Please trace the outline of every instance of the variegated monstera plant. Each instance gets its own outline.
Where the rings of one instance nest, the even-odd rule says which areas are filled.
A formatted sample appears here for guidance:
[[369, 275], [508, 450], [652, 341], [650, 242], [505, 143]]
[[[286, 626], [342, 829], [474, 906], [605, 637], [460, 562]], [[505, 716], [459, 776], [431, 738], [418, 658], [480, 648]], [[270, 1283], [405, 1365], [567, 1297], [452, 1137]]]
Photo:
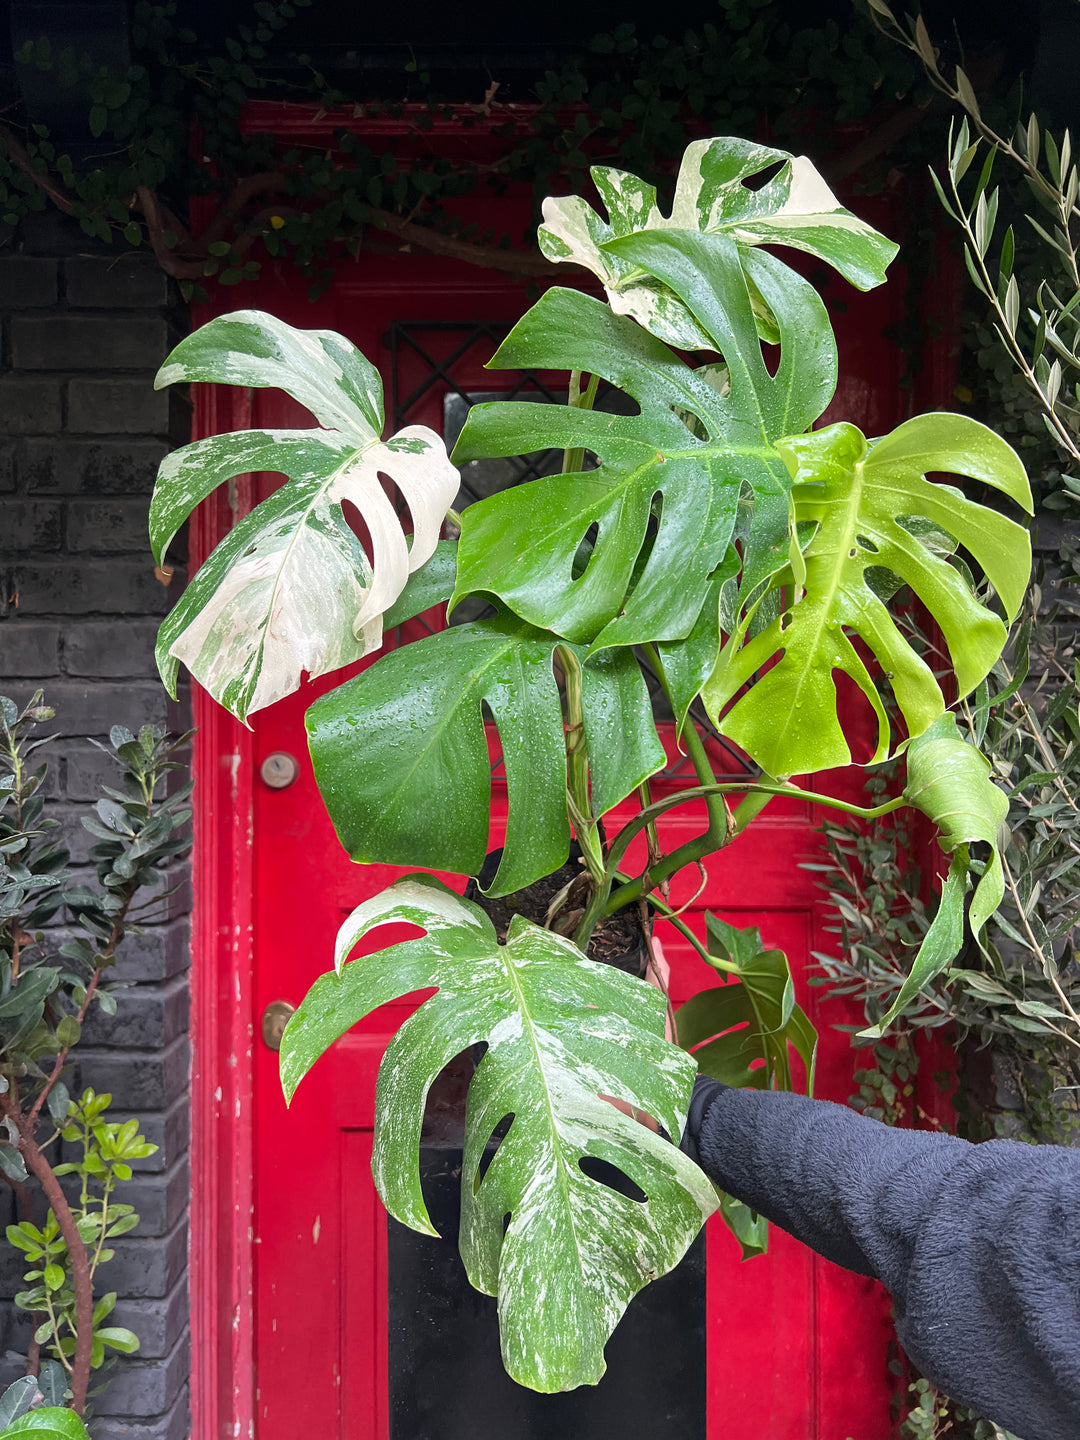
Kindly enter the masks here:
[[[514, 327], [490, 365], [569, 372], [569, 404], [491, 403], [472, 407], [452, 462], [564, 449], [564, 471], [474, 503], [460, 518], [460, 539], [438, 539], [458, 482], [439, 436], [415, 426], [385, 440], [379, 375], [345, 338], [245, 311], [216, 319], [178, 345], [158, 379], [280, 387], [312, 412], [319, 428], [220, 435], [187, 445], [163, 462], [150, 520], [157, 559], [194, 506], [227, 478], [246, 471], [284, 472], [288, 481], [238, 525], [200, 569], [160, 632], [159, 665], [170, 689], [180, 660], [240, 720], [315, 677], [380, 648], [383, 629], [431, 607], [481, 596], [495, 612], [390, 651], [309, 708], [307, 719], [315, 775], [342, 842], [355, 860], [478, 875], [488, 847], [490, 780], [484, 706], [500, 735], [510, 799], [504, 850], [488, 896], [506, 896], [558, 871], [575, 836], [583, 861], [573, 926], [555, 903], [545, 929], [518, 916], [501, 944], [486, 912], [422, 873], [363, 903], [340, 932], [335, 968], [318, 980], [286, 1029], [280, 1060], [287, 1095], [334, 1040], [376, 1006], [407, 992], [437, 988], [392, 1041], [379, 1074], [374, 1173], [389, 1212], [420, 1231], [430, 1231], [416, 1160], [425, 1095], [441, 1066], [475, 1042], [487, 1046], [469, 1088], [460, 1245], [471, 1283], [498, 1297], [504, 1359], [516, 1380], [547, 1392], [598, 1380], [606, 1341], [634, 1292], [677, 1263], [717, 1200], [703, 1174], [672, 1144], [598, 1098], [605, 1094], [646, 1109], [674, 1137], [682, 1127], [696, 1064], [733, 1083], [790, 1085], [792, 1049], [810, 1066], [815, 1036], [794, 1000], [784, 957], [711, 917], [706, 940], [674, 921], [727, 980], [679, 1013], [681, 1049], [665, 1040], [665, 1002], [653, 986], [583, 956], [595, 926], [630, 904], [666, 913], [663, 881], [734, 840], [772, 796], [803, 794], [792, 778], [850, 763], [835, 675], [852, 679], [878, 720], [874, 762], [906, 750], [907, 786], [890, 806], [915, 805], [936, 822], [952, 861], [942, 906], [913, 967], [912, 987], [948, 966], [962, 939], [966, 891], [975, 937], [1003, 893], [996, 838], [1006, 807], [982, 757], [959, 733], [949, 703], [978, 690], [1000, 653], [1029, 578], [1029, 532], [1004, 511], [1031, 509], [1025, 470], [1002, 438], [963, 415], [925, 414], [874, 440], [846, 422], [815, 429], [835, 392], [838, 353], [823, 301], [770, 247], [793, 247], [829, 263], [860, 289], [880, 284], [897, 247], [838, 204], [809, 161], [732, 138], [690, 146], [666, 217], [649, 185], [610, 168], [593, 170], [607, 220], [578, 198], [548, 200], [539, 241], [548, 257], [594, 271], [608, 298], [551, 287]], [[697, 777], [695, 787], [653, 803], [648, 780], [665, 765], [642, 667], [659, 678]], [[952, 656], [945, 687], [889, 608], [902, 586], [930, 611]], [[730, 738], [761, 767], [758, 779], [718, 783], [702, 738], [706, 727]], [[705, 831], [666, 854], [652, 822], [690, 800], [707, 804]], [[426, 933], [360, 960], [347, 957], [367, 930], [403, 920]], [[629, 1199], [584, 1172], [584, 1156], [613, 1163], [648, 1199]], [[600, 378], [632, 401], [604, 414], [591, 407]], [[651, 836], [647, 870], [629, 873], [628, 846], [644, 830]], [[358, 508], [371, 536], [371, 561], [345, 518], [344, 500]], [[603, 817], [637, 795], [636, 817], [617, 829]], [[515, 1117], [485, 1171], [480, 1159], [497, 1125]], [[404, 534], [384, 476], [407, 501], [412, 533]]]

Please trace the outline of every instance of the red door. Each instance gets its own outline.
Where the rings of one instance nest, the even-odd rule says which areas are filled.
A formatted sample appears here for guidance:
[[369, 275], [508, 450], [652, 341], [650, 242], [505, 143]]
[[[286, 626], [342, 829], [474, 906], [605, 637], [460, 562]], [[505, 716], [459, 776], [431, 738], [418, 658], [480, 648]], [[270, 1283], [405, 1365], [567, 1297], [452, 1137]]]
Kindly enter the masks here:
[[[386, 1221], [369, 1174], [374, 1077], [382, 1047], [410, 1005], [387, 1006], [339, 1043], [304, 1083], [290, 1112], [282, 1102], [274, 1054], [259, 1038], [262, 1013], [275, 1000], [295, 1004], [331, 960], [333, 937], [345, 914], [401, 871], [352, 865], [340, 849], [314, 786], [301, 724], [305, 708], [339, 677], [328, 677], [253, 720], [253, 740], [201, 699], [200, 895], [204, 905], [196, 964], [197, 1186], [195, 1240], [196, 1405], [200, 1438], [253, 1432], [258, 1440], [294, 1440], [299, 1430], [331, 1440], [387, 1440]], [[885, 1440], [889, 1433], [888, 1308], [879, 1288], [830, 1265], [774, 1230], [769, 1256], [741, 1265], [734, 1239], [714, 1219], [708, 1238], [708, 1437], [727, 1440]], [[299, 283], [267, 279], [223, 309], [258, 305], [299, 326], [335, 328], [349, 336], [383, 371], [389, 417], [442, 429], [448, 397], [509, 389], [517, 377], [481, 369], [501, 331], [528, 303], [523, 285], [456, 263], [411, 256], [366, 256], [312, 304]], [[830, 944], [813, 880], [796, 863], [813, 852], [818, 819], [809, 806], [775, 802], [744, 839], [710, 864], [708, 886], [690, 908], [691, 924], [709, 907], [739, 925], [760, 924], [766, 943], [788, 952], [799, 996], [822, 1036], [817, 1094], [842, 1101], [850, 1093], [852, 1062], [847, 1038], [831, 1028], [842, 1015], [822, 1008], [804, 979], [812, 951]], [[853, 376], [833, 410], [877, 433], [900, 420], [897, 353], [881, 334], [896, 319], [900, 298], [887, 292], [866, 297], [844, 294], [840, 374]], [[307, 423], [295, 403], [276, 392], [255, 391], [216, 413], [212, 391], [196, 398], [196, 434], [246, 423], [259, 426]], [[668, 927], [660, 928], [672, 968], [676, 1004], [713, 981], [712, 973]], [[265, 760], [282, 753], [299, 762], [296, 781], [277, 789], [259, 777]], [[690, 811], [669, 818], [669, 832], [695, 833], [702, 821]], [[204, 541], [230, 519], [225, 499], [201, 526]], [[673, 903], [691, 900], [697, 875], [674, 890]], [[250, 499], [258, 500], [277, 481], [255, 476]], [[231, 1185], [232, 1210], [214, 1198]], [[254, 1360], [254, 1391], [248, 1387], [247, 1357]], [[495, 776], [495, 812], [504, 803]], [[248, 503], [240, 484], [233, 505]]]

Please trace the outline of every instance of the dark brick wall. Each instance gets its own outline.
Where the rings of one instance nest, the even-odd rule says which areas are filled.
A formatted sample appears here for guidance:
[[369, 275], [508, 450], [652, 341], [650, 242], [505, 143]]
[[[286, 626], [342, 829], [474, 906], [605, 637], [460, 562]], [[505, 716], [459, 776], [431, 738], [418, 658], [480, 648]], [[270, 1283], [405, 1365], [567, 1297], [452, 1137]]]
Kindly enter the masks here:
[[[65, 737], [51, 748], [50, 791], [67, 828], [75, 864], [84, 864], [91, 839], [77, 821], [114, 767], [88, 742], [119, 722], [133, 729], [150, 720], [184, 726], [183, 708], [168, 704], [152, 663], [155, 631], [172, 598], [155, 574], [146, 536], [147, 505], [158, 462], [172, 445], [187, 438], [187, 406], [174, 394], [153, 391], [153, 374], [175, 339], [178, 314], [164, 274], [140, 256], [118, 260], [74, 253], [80, 246], [63, 233], [46, 254], [0, 254], [0, 691], [19, 700], [41, 686], [58, 713], [56, 725]], [[134, 1204], [143, 1221], [99, 1275], [99, 1289], [120, 1292], [115, 1321], [136, 1330], [143, 1342], [138, 1357], [122, 1361], [95, 1407], [94, 1435], [100, 1440], [180, 1440], [188, 1433], [187, 1209], [189, 1192], [188, 870], [180, 866], [167, 921], [124, 943], [115, 974], [132, 986], [120, 995], [115, 1018], [95, 1011], [78, 1051], [73, 1083], [111, 1092], [117, 1117], [136, 1116], [159, 1152], [143, 1165], [121, 1198]], [[0, 1351], [27, 1348], [27, 1325], [10, 1305], [0, 1305]], [[0, 1294], [11, 1295], [21, 1276], [19, 1260], [0, 1239]], [[10, 1222], [10, 1194], [0, 1192], [0, 1226]]]

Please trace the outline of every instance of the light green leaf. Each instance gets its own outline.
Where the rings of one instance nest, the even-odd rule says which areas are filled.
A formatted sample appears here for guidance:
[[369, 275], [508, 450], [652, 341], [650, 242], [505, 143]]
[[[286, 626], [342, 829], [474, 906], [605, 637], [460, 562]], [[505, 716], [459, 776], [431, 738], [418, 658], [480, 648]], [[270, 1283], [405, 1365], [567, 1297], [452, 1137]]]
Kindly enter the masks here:
[[[848, 764], [851, 756], [837, 711], [835, 671], [847, 673], [869, 700], [879, 721], [875, 761], [888, 755], [891, 737], [886, 711], [876, 683], [850, 637], [858, 636], [878, 659], [889, 680], [911, 736], [921, 735], [945, 709], [944, 696], [931, 670], [900, 632], [880, 595], [882, 572], [909, 585], [934, 617], [948, 643], [959, 694], [967, 694], [980, 683], [1000, 655], [1007, 633], [1003, 620], [976, 597], [966, 574], [941, 554], [941, 530], [969, 551], [995, 590], [1010, 619], [1018, 611], [1032, 563], [1028, 530], [949, 486], [930, 483], [925, 474], [940, 471], [970, 476], [996, 487], [1030, 511], [1030, 493], [1022, 463], [1005, 440], [967, 416], [936, 414], [909, 420], [890, 435], [869, 445], [854, 425], [840, 424], [781, 442], [794, 480], [792, 495], [796, 522], [817, 526], [805, 553], [805, 594], [746, 644], [746, 623], [727, 641], [703, 693], [710, 716], [771, 775], [801, 774]], [[778, 658], [720, 721], [723, 709], [772, 657]], [[780, 571], [772, 584], [782, 586], [791, 573]]]
[[[331, 1043], [374, 1008], [398, 996], [435, 985], [439, 991], [406, 1021], [387, 1048], [378, 1076], [373, 1164], [375, 1182], [390, 1214], [417, 1231], [433, 1233], [419, 1180], [418, 1151], [426, 1094], [442, 1065], [475, 1042], [488, 1045], [470, 1086], [462, 1180], [461, 1253], [472, 1285], [497, 1296], [504, 1365], [516, 1381], [547, 1393], [598, 1382], [604, 1371], [603, 1347], [634, 1293], [680, 1260], [716, 1201], [705, 1176], [671, 1144], [598, 1098], [603, 1093], [648, 1110], [672, 1136], [683, 1129], [694, 1063], [664, 1040], [664, 1001], [654, 987], [587, 959], [568, 941], [516, 916], [503, 946], [485, 914], [429, 877], [413, 876], [366, 902], [344, 924], [336, 942], [339, 973], [320, 977], [286, 1027], [279, 1058], [286, 1097]], [[427, 935], [342, 965], [355, 944], [375, 926], [389, 923], [417, 924]], [[584, 1173], [586, 1156], [615, 1165], [648, 1199], [630, 1199]], [[491, 1133], [507, 1115], [515, 1118], [482, 1179], [478, 1168]]]
[[0, 1433], [0, 1440], [12, 1440], [25, 1435], [32, 1435], [41, 1440], [90, 1440], [85, 1427], [75, 1412], [67, 1408], [41, 1407], [17, 1418]]
[[[309, 743], [319, 788], [345, 849], [358, 861], [416, 865], [476, 875], [487, 852], [491, 777], [482, 706], [486, 701], [499, 732], [507, 780], [509, 813], [502, 861], [489, 894], [508, 894], [557, 869], [567, 858], [570, 835], [566, 807], [566, 759], [562, 713], [551, 660], [558, 639], [507, 616], [454, 627], [383, 655], [373, 666], [316, 702], [307, 713]], [[637, 662], [596, 659], [582, 664], [582, 696], [587, 744], [593, 757], [594, 803], [610, 809], [665, 763]]]
[[[463, 516], [456, 595], [485, 591], [497, 595], [523, 618], [596, 649], [686, 638], [698, 618], [712, 575], [729, 550], [744, 485], [755, 498], [754, 524], [744, 558], [744, 587], [752, 588], [783, 564], [787, 555], [789, 474], [774, 442], [818, 420], [836, 388], [836, 349], [825, 307], [812, 287], [770, 254], [751, 251], [744, 265], [779, 317], [782, 350], [774, 372], [767, 366], [755, 328], [743, 267], [735, 243], [724, 236], [668, 231], [643, 233], [618, 242], [620, 252], [643, 261], [686, 300], [728, 366], [729, 386], [723, 394], [639, 326], [579, 292], [551, 289], [515, 327], [490, 363], [493, 367], [574, 368], [603, 377], [638, 402], [639, 416], [615, 415], [560, 406], [507, 402], [473, 407], [453, 454], [456, 461], [529, 453], [542, 448], [584, 448], [601, 461], [598, 470], [539, 479], [471, 505]], [[588, 566], [575, 577], [579, 546], [593, 525], [599, 529]]]
[[747, 1260], [768, 1252], [768, 1221], [742, 1202], [729, 1194], [723, 1193], [720, 1197], [720, 1213], [725, 1223], [738, 1240], [742, 1249], [742, 1259]]
[[[345, 338], [330, 331], [301, 331], [256, 310], [216, 318], [180, 343], [160, 371], [155, 385], [192, 381], [280, 387], [313, 412], [323, 429], [236, 432], [197, 441], [173, 452], [162, 462], [151, 506], [150, 527], [154, 553], [160, 564], [176, 531], [195, 506], [227, 479], [252, 471], [283, 472], [290, 480], [237, 525], [204, 563], [161, 628], [157, 653], [162, 679], [174, 694], [179, 660], [240, 720], [298, 688], [304, 673], [316, 676], [349, 663], [381, 645], [383, 614], [436, 549], [442, 520], [457, 493], [458, 479], [438, 435], [424, 427], [409, 426], [384, 443], [381, 381], [377, 371]], [[381, 480], [382, 473], [392, 478], [410, 508], [413, 530], [408, 538]], [[373, 564], [347, 522], [344, 502], [357, 508], [371, 536]]]
[[952, 964], [961, 949], [964, 932], [964, 901], [970, 868], [970, 845], [978, 841], [989, 847], [990, 857], [976, 885], [967, 916], [971, 934], [977, 939], [1004, 896], [1004, 878], [998, 837], [1008, 815], [1008, 797], [992, 780], [990, 763], [961, 733], [954, 715], [948, 711], [908, 747], [905, 798], [930, 818], [938, 829], [941, 849], [953, 856], [937, 914], [924, 937], [909, 974], [886, 1015], [875, 1026], [861, 1033], [878, 1038], [923, 988]]
[[[881, 283], [898, 247], [839, 204], [809, 159], [738, 138], [728, 137], [694, 141], [683, 155], [670, 217], [657, 208], [655, 188], [633, 175], [605, 166], [592, 167], [591, 175], [610, 218], [606, 223], [581, 196], [546, 198], [537, 242], [550, 261], [575, 263], [592, 271], [603, 282], [612, 310], [631, 317], [661, 340], [683, 349], [712, 349], [712, 340], [684, 299], [651, 272], [647, 264], [613, 252], [608, 242], [645, 231], [678, 230], [724, 235], [735, 242], [744, 258], [754, 246], [778, 244], [805, 251], [833, 265], [849, 281], [864, 291]], [[776, 313], [768, 297], [752, 291], [758, 327], [764, 339], [777, 341]], [[760, 188], [750, 189], [745, 181], [779, 164], [779, 170]]]

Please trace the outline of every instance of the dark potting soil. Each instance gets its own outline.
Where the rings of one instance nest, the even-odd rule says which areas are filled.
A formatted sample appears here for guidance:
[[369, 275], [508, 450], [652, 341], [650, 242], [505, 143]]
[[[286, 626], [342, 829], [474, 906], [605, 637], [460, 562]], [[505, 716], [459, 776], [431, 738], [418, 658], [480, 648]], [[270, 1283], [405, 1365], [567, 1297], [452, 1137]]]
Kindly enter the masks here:
[[[578, 894], [571, 890], [552, 928], [571, 937], [581, 917], [586, 891], [584, 869], [574, 845], [569, 859], [559, 870], [522, 890], [500, 898], [486, 898], [475, 881], [471, 881], [464, 895], [482, 907], [492, 920], [501, 942], [505, 942], [507, 931], [515, 914], [520, 914], [541, 927], [545, 926], [550, 905], [556, 895], [572, 882], [579, 880]], [[636, 912], [628, 910], [602, 920], [594, 929], [587, 951], [588, 959], [612, 965], [635, 976], [644, 976], [648, 962], [641, 919]], [[479, 886], [491, 885], [502, 853], [494, 851], [488, 857], [479, 877]]]

